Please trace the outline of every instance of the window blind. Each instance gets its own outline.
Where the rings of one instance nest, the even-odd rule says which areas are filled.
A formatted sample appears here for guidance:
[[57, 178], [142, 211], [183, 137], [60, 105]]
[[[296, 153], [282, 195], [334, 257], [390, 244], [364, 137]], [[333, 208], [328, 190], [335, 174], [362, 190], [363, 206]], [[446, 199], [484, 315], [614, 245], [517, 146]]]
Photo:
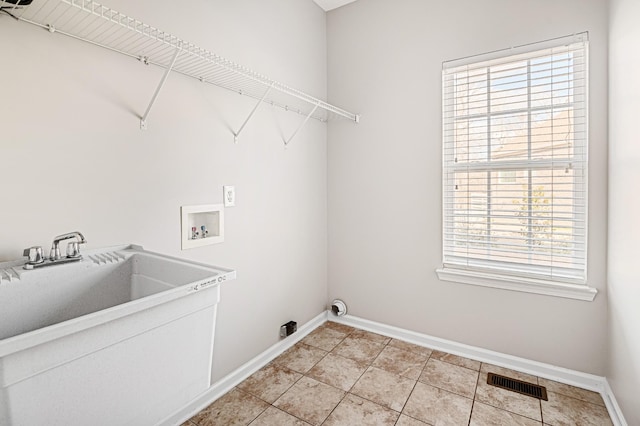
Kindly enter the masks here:
[[574, 283], [586, 283], [587, 199], [587, 96], [588, 36], [584, 33], [573, 36], [455, 61], [443, 63], [443, 266]]

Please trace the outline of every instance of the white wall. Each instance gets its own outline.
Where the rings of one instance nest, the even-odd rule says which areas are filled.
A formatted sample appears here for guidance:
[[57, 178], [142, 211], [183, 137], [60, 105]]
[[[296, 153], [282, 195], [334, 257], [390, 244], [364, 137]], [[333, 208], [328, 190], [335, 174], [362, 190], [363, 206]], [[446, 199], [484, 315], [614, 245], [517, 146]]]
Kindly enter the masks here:
[[[419, 0], [362, 0], [327, 13], [329, 101], [362, 113], [361, 125], [353, 126], [338, 122], [329, 124], [329, 296], [344, 298], [352, 315], [509, 354], [600, 375], [604, 374], [606, 353], [606, 275], [607, 1], [603, 0], [482, 0], [423, 1]], [[601, 291], [592, 303], [439, 281], [434, 271], [441, 263], [441, 65], [444, 61], [584, 31], [590, 32], [590, 82], [589, 285]]]
[[[48, 248], [54, 235], [74, 230], [83, 232], [92, 248], [132, 242], [148, 249], [237, 269], [238, 280], [223, 284], [214, 355], [214, 379], [220, 378], [278, 341], [279, 326], [291, 319], [303, 324], [324, 310], [327, 294], [326, 125], [312, 119], [285, 151], [281, 137], [290, 135], [302, 120], [300, 116], [266, 106], [259, 109], [235, 146], [230, 129], [238, 129], [253, 107], [256, 101], [182, 76], [171, 75], [151, 113], [146, 133], [139, 130], [139, 118], [144, 112], [163, 71], [91, 45], [18, 22], [0, 13], [0, 36], [2, 40], [0, 114], [0, 260], [19, 259], [25, 246], [42, 245]], [[326, 95], [326, 14], [311, 0], [193, 0], [184, 3], [166, 0], [103, 0], [106, 5], [169, 32], [280, 81], [325, 99]], [[225, 243], [186, 251], [180, 251], [180, 206], [222, 202], [222, 185], [236, 185], [237, 206], [226, 210]]]
[[640, 142], [638, 130], [638, 112], [640, 108], [640, 30], [638, 23], [640, 4], [637, 0], [612, 0], [610, 13], [609, 92], [610, 121], [609, 128], [609, 230], [608, 277], [609, 309], [609, 355], [607, 376], [629, 425], [640, 425], [640, 407], [638, 403], [638, 388], [640, 384], [640, 274], [637, 264], [640, 254], [640, 192]]

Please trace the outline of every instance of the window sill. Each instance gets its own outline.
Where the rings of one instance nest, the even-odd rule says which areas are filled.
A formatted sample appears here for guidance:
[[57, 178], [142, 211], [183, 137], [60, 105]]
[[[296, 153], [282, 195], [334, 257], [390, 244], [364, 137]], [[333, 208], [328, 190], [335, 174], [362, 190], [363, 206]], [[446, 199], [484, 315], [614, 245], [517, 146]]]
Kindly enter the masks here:
[[523, 277], [517, 277], [447, 267], [435, 270], [441, 281], [447, 281], [522, 292], [546, 295], [565, 298], [587, 301], [593, 301], [598, 291], [594, 288], [585, 285], [561, 283], [545, 280]]

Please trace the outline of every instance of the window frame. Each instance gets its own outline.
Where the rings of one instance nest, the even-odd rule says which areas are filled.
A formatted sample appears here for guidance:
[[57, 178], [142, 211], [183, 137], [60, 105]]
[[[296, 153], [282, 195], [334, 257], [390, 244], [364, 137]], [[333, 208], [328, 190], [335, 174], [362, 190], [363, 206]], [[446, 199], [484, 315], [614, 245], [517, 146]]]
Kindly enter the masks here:
[[[439, 280], [468, 284], [590, 301], [596, 297], [597, 289], [587, 286], [587, 234], [588, 222], [587, 218], [588, 204], [587, 196], [588, 190], [588, 104], [588, 70], [589, 66], [588, 53], [588, 32], [504, 50], [443, 63], [442, 105], [443, 121], [443, 157], [442, 246], [442, 266], [436, 270]], [[574, 43], [584, 43], [585, 69], [584, 99], [585, 121], [582, 125], [585, 137], [582, 155], [584, 159], [581, 170], [585, 176], [580, 182], [584, 184], [584, 211], [577, 213], [583, 215], [584, 235], [580, 250], [584, 250], [584, 263], [583, 276], [562, 276], [561, 268], [555, 268], [556, 273], [547, 275], [540, 273], [545, 267], [528, 266], [524, 263], [507, 265], [495, 260], [480, 260], [463, 256], [459, 262], [451, 253], [447, 254], [447, 226], [451, 226], [452, 220], [448, 222], [449, 213], [452, 219], [456, 214], [447, 212], [447, 196], [451, 197], [453, 185], [446, 180], [452, 178], [457, 166], [448, 167], [446, 155], [447, 141], [446, 101], [454, 98], [451, 94], [447, 97], [445, 77], [447, 69], [468, 65], [484, 63], [497, 59], [507, 58]], [[530, 177], [532, 170], [552, 170], [559, 165], [551, 160], [545, 163], [530, 159], [520, 161], [520, 170], [527, 170]], [[497, 180], [501, 180], [500, 173], [514, 170], [515, 164], [493, 164], [489, 158], [481, 169], [489, 174], [496, 172]], [[535, 109], [528, 97], [526, 113], [530, 115]], [[527, 132], [531, 133], [532, 123], [530, 118], [527, 123]], [[527, 87], [531, 87], [530, 75], [527, 71]], [[459, 167], [468, 171], [470, 162], [466, 162], [467, 166]], [[491, 115], [487, 111], [486, 118], [491, 121]], [[489, 135], [488, 144], [491, 140], [490, 129], [486, 131]], [[532, 188], [531, 179], [529, 179], [528, 190]], [[527, 59], [528, 69], [531, 59]], [[487, 110], [492, 104], [488, 101]]]

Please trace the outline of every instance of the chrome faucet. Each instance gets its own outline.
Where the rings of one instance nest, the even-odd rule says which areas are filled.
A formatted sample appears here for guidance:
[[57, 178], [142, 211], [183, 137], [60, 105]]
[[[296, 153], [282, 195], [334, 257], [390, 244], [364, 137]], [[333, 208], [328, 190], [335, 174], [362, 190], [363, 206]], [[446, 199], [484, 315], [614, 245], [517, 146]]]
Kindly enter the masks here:
[[51, 249], [49, 258], [53, 261], [60, 260], [61, 256], [59, 246], [60, 241], [62, 241], [73, 238], [77, 238], [78, 241], [69, 243], [67, 247], [67, 258], [76, 258], [80, 257], [79, 244], [85, 244], [86, 241], [83, 235], [79, 232], [75, 231], [57, 236], [54, 238]]
[[[24, 254], [28, 259], [24, 266], [24, 269], [31, 269], [58, 264], [78, 261], [82, 259], [80, 251], [79, 245], [86, 243], [84, 236], [78, 231], [56, 236], [53, 241], [49, 257], [45, 259], [42, 252], [42, 247], [38, 246], [31, 247], [24, 250]], [[66, 257], [62, 257], [60, 253], [59, 243], [62, 241], [76, 237], [77, 241], [68, 242], [66, 253]]]

